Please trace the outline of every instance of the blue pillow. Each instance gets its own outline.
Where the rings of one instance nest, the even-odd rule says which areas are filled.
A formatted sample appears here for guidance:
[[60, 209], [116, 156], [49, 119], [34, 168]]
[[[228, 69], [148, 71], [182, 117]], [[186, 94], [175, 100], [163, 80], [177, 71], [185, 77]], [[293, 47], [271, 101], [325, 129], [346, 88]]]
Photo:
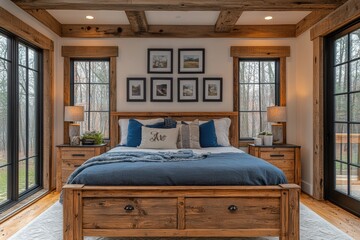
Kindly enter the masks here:
[[164, 121], [164, 128], [176, 128], [177, 124], [177, 123], [174, 119], [170, 118], [165, 118]]
[[200, 138], [200, 145], [202, 148], [209, 147], [218, 147], [217, 139], [216, 134], [214, 122], [215, 121], [211, 120], [207, 122], [202, 124], [199, 126]]
[[[129, 119], [128, 132], [127, 141], [127, 145], [125, 146], [133, 147], [137, 147], [141, 144], [142, 132], [141, 127], [144, 125], [142, 124], [136, 120], [132, 119]], [[146, 127], [153, 128], [164, 128], [164, 122], [161, 122], [150, 125], [146, 125]]]

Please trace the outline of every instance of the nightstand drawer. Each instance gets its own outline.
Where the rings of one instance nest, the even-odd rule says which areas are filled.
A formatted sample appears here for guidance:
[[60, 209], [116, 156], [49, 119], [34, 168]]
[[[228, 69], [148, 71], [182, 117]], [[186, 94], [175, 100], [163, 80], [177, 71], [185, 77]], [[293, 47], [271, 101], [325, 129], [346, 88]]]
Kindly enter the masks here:
[[273, 152], [260, 152], [260, 158], [268, 160], [294, 160], [294, 153], [293, 151], [287, 152], [275, 151], [271, 151]]
[[63, 159], [62, 166], [62, 181], [65, 182], [72, 172], [73, 172], [85, 162], [85, 160], [79, 159]]
[[266, 161], [277, 167], [283, 170], [283, 171], [292, 170], [293, 172], [294, 168], [294, 160], [268, 160]]
[[86, 160], [96, 155], [93, 149], [85, 149], [87, 150], [82, 149], [76, 150], [78, 149], [64, 150], [66, 149], [62, 150], [62, 159], [86, 159]]

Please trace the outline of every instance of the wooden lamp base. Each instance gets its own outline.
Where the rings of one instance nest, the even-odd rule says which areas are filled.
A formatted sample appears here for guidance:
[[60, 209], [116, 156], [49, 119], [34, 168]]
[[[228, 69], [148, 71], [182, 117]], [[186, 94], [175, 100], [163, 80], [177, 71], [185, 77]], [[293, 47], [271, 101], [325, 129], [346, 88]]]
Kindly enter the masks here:
[[270, 126], [272, 127], [273, 140], [273, 144], [285, 144], [283, 135], [284, 133], [283, 124], [279, 123], [274, 123]]

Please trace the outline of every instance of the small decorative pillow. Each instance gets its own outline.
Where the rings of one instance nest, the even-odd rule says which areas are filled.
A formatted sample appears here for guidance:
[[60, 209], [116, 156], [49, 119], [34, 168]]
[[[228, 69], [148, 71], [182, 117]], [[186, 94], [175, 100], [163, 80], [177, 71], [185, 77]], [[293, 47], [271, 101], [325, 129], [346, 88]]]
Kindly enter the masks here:
[[164, 121], [164, 128], [176, 128], [177, 124], [177, 123], [174, 119], [170, 118], [165, 118]]
[[[128, 128], [127, 142], [127, 146], [132, 147], [136, 147], [140, 145], [142, 137], [142, 129], [140, 128], [144, 125], [139, 121], [134, 119], [130, 119], [129, 121]], [[164, 122], [159, 122], [157, 123], [146, 125], [146, 127], [153, 128], [164, 128]]]
[[179, 133], [178, 140], [177, 144], [178, 148], [187, 148], [198, 149], [202, 147], [200, 147], [199, 138], [199, 123], [198, 119], [193, 121], [188, 124], [184, 122], [182, 122], [179, 126]]
[[202, 124], [199, 126], [200, 132], [200, 144], [202, 148], [209, 147], [219, 147], [217, 140], [215, 128], [214, 120], [211, 120], [207, 122]]
[[139, 147], [139, 148], [152, 149], [177, 149], [177, 145], [178, 133], [179, 132], [178, 128], [172, 128], [168, 129], [160, 128], [150, 128], [142, 126], [142, 136], [141, 143]]

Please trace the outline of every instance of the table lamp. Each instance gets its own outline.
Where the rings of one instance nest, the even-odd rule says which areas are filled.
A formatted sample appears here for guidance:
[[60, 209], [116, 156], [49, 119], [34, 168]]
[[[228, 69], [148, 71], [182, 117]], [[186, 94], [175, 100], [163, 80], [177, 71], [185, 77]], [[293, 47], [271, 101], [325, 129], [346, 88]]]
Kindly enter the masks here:
[[[69, 131], [70, 145], [78, 145], [80, 144], [80, 124], [74, 122], [83, 121], [84, 121], [84, 107], [82, 106], [65, 106], [65, 108], [64, 121], [68, 122], [72, 122], [69, 126]], [[76, 139], [77, 136], [79, 139]]]
[[286, 144], [284, 136], [283, 122], [286, 122], [287, 111], [285, 106], [270, 106], [272, 107], [267, 107], [267, 120], [268, 122], [272, 122], [271, 129], [272, 127], [273, 140], [273, 144]]

